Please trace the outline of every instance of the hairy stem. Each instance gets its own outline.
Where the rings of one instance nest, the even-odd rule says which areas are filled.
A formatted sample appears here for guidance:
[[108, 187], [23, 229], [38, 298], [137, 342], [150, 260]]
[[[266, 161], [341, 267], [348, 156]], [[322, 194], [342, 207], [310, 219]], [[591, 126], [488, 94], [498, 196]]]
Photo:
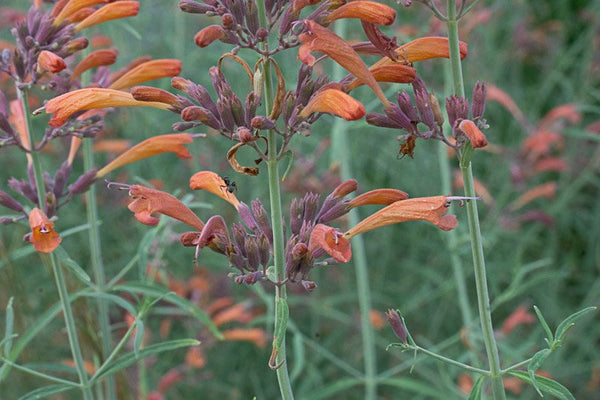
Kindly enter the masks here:
[[[377, 398], [377, 367], [374, 331], [370, 319], [370, 314], [372, 307], [371, 294], [369, 282], [367, 259], [363, 237], [359, 235], [352, 238], [353, 260], [360, 313], [360, 319], [365, 385], [365, 400], [373, 400]], [[342, 180], [352, 179], [353, 174], [349, 154], [347, 133], [343, 129], [344, 122], [339, 118], [335, 118], [331, 131], [332, 143], [332, 161], [340, 163], [340, 174]], [[350, 227], [356, 225], [360, 220], [358, 209], [352, 209], [348, 215]], [[343, 37], [346, 30], [346, 19], [337, 20], [335, 31], [337, 35]], [[332, 78], [336, 80], [343, 78], [345, 74], [341, 66], [335, 62]]]
[[[281, 188], [280, 183], [276, 134], [274, 130], [270, 130], [268, 134], [268, 158], [267, 162], [271, 219], [273, 230], [273, 248], [275, 275], [277, 280], [281, 282], [285, 277], [284, 235], [281, 200]], [[275, 362], [278, 366], [276, 373], [282, 399], [289, 400], [294, 398], [287, 367], [285, 335], [287, 320], [280, 317], [281, 313], [277, 311], [282, 300], [286, 301], [287, 297], [285, 285], [277, 285], [275, 293], [275, 321], [274, 332], [284, 332], [284, 338], [276, 338], [281, 341]], [[270, 62], [268, 57], [263, 56], [264, 102], [268, 114], [273, 106], [273, 96], [271, 80]], [[257, 0], [257, 5], [261, 27], [268, 27], [264, 0]], [[261, 42], [261, 51], [269, 48]]]
[[[491, 314], [482, 239], [476, 201], [468, 201], [466, 205], [474, 268], [479, 315], [490, 370], [493, 398], [497, 400], [504, 400], [506, 397], [503, 385], [500, 364], [498, 349], [494, 335]], [[456, 19], [456, 0], [448, 0], [447, 27], [448, 31], [450, 56], [454, 91], [455, 95], [464, 97], [465, 93], [460, 58], [457, 17]], [[470, 160], [460, 162], [465, 194], [466, 197], [475, 197], [472, 169]]]

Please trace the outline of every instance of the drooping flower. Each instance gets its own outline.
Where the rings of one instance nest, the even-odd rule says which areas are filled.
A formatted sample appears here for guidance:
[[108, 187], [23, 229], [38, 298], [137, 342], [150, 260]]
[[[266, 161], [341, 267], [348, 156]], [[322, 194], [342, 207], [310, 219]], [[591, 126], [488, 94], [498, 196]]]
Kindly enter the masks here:
[[376, 228], [392, 224], [415, 220], [424, 220], [432, 223], [442, 230], [453, 230], [458, 224], [455, 215], [446, 215], [448, 198], [444, 196], [429, 197], [409, 199], [395, 202], [369, 216], [347, 231], [344, 235], [345, 238], [350, 238], [358, 234], [366, 232]]
[[133, 201], [128, 205], [128, 209], [133, 212], [136, 219], [140, 222], [147, 225], [155, 225], [160, 221], [152, 216], [152, 214], [163, 214], [183, 222], [199, 231], [203, 230], [204, 224], [185, 204], [169, 193], [139, 185], [131, 185], [129, 188], [129, 194]]
[[230, 203], [237, 209], [240, 203], [231, 189], [231, 182], [227, 183], [224, 179], [217, 174], [211, 171], [201, 171], [194, 174], [190, 179], [190, 188], [194, 190], [205, 190], [216, 195]]
[[300, 113], [298, 117], [305, 118], [311, 114], [317, 112], [331, 113], [347, 120], [357, 120], [363, 117], [366, 112], [364, 106], [357, 100], [340, 90], [334, 89], [326, 89], [316, 93]]
[[97, 172], [97, 177], [102, 177], [114, 170], [123, 166], [145, 158], [168, 152], [175, 153], [179, 158], [188, 159], [192, 157], [184, 145], [193, 142], [193, 136], [187, 133], [181, 133], [177, 134], [172, 134], [155, 136], [145, 140], [126, 151]]
[[54, 127], [58, 127], [64, 124], [71, 115], [79, 111], [112, 107], [134, 107], [139, 106], [152, 107], [167, 110], [171, 110], [171, 105], [158, 102], [147, 102], [135, 100], [131, 94], [119, 90], [100, 88], [85, 88], [69, 92], [49, 100], [44, 108], [46, 113], [54, 114], [48, 124]]
[[75, 30], [79, 31], [86, 28], [111, 20], [135, 16], [139, 13], [139, 1], [134, 1], [122, 0], [107, 5], [100, 8], [94, 12], [75, 26]]
[[388, 25], [392, 24], [396, 16], [395, 10], [386, 5], [371, 1], [359, 1], [361, 0], [347, 3], [336, 9], [325, 18], [325, 21], [329, 22], [344, 18], [357, 18], [367, 22], [383, 25]]
[[33, 208], [29, 214], [29, 222], [31, 229], [31, 235], [29, 240], [38, 252], [49, 253], [53, 251], [58, 247], [62, 240], [57, 232], [53, 231], [54, 223], [50, 221], [43, 211], [38, 208]]
[[298, 51], [298, 59], [307, 65], [312, 66], [316, 61], [315, 57], [310, 54], [313, 51], [319, 51], [324, 53], [343, 67], [371, 88], [387, 109], [389, 102], [370, 71], [350, 44], [326, 28], [311, 20], [305, 20], [304, 24], [308, 30], [299, 35], [299, 39], [302, 44]]

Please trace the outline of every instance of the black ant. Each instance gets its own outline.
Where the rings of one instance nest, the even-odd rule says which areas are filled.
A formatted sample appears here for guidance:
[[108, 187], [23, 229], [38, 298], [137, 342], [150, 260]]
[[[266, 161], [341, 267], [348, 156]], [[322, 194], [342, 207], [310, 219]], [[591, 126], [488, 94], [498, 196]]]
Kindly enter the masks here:
[[224, 185], [220, 185], [221, 189], [225, 189], [228, 191], [226, 192], [233, 193], [236, 189], [237, 191], [237, 186], [236, 182], [230, 180], [229, 177], [225, 176], [223, 176], [222, 179], [224, 183]]

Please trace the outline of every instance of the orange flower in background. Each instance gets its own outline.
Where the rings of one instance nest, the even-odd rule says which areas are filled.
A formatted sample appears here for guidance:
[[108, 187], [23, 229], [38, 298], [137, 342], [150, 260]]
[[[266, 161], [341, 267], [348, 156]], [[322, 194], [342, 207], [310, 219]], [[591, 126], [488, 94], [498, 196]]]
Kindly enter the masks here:
[[350, 261], [352, 254], [350, 243], [344, 235], [333, 228], [322, 224], [316, 225], [311, 233], [309, 244], [309, 251], [311, 252], [320, 247], [336, 260], [343, 263]]
[[317, 112], [330, 113], [348, 120], [357, 120], [363, 117], [366, 113], [364, 106], [357, 100], [342, 91], [335, 89], [326, 89], [318, 92], [313, 96], [305, 107], [299, 114], [299, 117], [304, 118], [308, 117], [311, 114]]
[[445, 196], [434, 196], [421, 198], [409, 199], [396, 202], [378, 211], [364, 219], [344, 234], [344, 238], [350, 238], [358, 234], [366, 232], [376, 228], [392, 224], [416, 220], [424, 220], [432, 223], [442, 230], [453, 230], [458, 224], [455, 215], [446, 215], [448, 198]]
[[75, 79], [80, 76], [84, 72], [95, 67], [111, 65], [116, 62], [118, 53], [116, 49], [104, 49], [100, 50], [93, 51], [89, 54], [81, 61], [77, 65], [73, 70], [71, 77], [71, 79]]
[[190, 188], [194, 190], [205, 190], [218, 196], [233, 205], [236, 209], [240, 203], [234, 194], [228, 191], [228, 186], [223, 179], [217, 174], [211, 171], [201, 171], [194, 174], [190, 179]]
[[29, 214], [29, 222], [31, 229], [31, 235], [29, 240], [38, 252], [49, 253], [53, 251], [58, 247], [62, 240], [57, 232], [53, 231], [54, 223], [50, 221], [43, 211], [38, 208], [33, 208]]
[[458, 130], [464, 133], [468, 138], [471, 143], [473, 148], [478, 148], [485, 147], [488, 143], [486, 138], [484, 134], [482, 133], [474, 122], [470, 120], [462, 120], [458, 126]]
[[501, 328], [502, 332], [506, 335], [510, 334], [516, 327], [522, 324], [530, 324], [535, 323], [536, 319], [535, 315], [528, 311], [526, 307], [522, 305], [520, 305], [505, 319], [503, 323]]
[[225, 340], [234, 341], [248, 341], [254, 344], [259, 347], [265, 347], [268, 342], [267, 333], [263, 329], [259, 328], [234, 328], [222, 332]]
[[157, 60], [151, 60], [143, 62], [133, 67], [117, 79], [110, 84], [109, 89], [121, 89], [133, 86], [143, 82], [161, 78], [178, 76], [181, 71], [181, 61], [176, 59], [159, 59]]
[[371, 1], [354, 1], [345, 4], [331, 12], [325, 19], [326, 22], [329, 22], [344, 18], [357, 18], [367, 22], [383, 25], [389, 25], [393, 23], [396, 17], [396, 11], [390, 7], [383, 4]]
[[508, 208], [513, 211], [517, 210], [523, 207], [527, 204], [539, 198], [543, 198], [550, 199], [554, 198], [557, 190], [557, 182], [550, 182], [536, 186], [522, 194], [522, 195], [510, 204]]
[[117, 19], [135, 16], [139, 13], [139, 2], [135, 1], [128, 1], [124, 0], [122, 1], [117, 1], [102, 7], [97, 10], [75, 26], [75, 30], [78, 31], [105, 22], [112, 20]]
[[172, 152], [182, 159], [188, 159], [192, 157], [184, 145], [193, 142], [193, 136], [187, 133], [160, 135], [145, 140], [126, 151], [97, 172], [97, 177], [102, 177], [114, 170], [123, 166], [145, 158], [168, 152]]
[[66, 68], [66, 64], [64, 60], [59, 56], [51, 52], [46, 50], [42, 50], [38, 57], [38, 70], [43, 70], [48, 71], [52, 73], [56, 73], [61, 71]]
[[46, 113], [54, 114], [48, 124], [51, 126], [56, 127], [63, 125], [72, 114], [79, 111], [112, 107], [134, 107], [139, 106], [152, 107], [170, 111], [171, 105], [158, 102], [147, 102], [135, 100], [130, 93], [117, 90], [100, 88], [85, 88], [66, 93], [62, 95], [49, 100], [44, 108]]
[[135, 213], [135, 218], [140, 222], [147, 225], [155, 225], [159, 222], [158, 218], [152, 217], [152, 214], [163, 214], [183, 222], [199, 231], [203, 230], [204, 224], [188, 207], [175, 197], [168, 193], [139, 185], [131, 185], [129, 188], [129, 194], [133, 200], [128, 206], [129, 210]]
[[299, 39], [302, 44], [298, 51], [298, 59], [307, 65], [312, 66], [317, 61], [310, 53], [313, 51], [319, 51], [324, 53], [343, 67], [371, 88], [386, 108], [389, 107], [389, 102], [370, 71], [350, 44], [326, 28], [311, 20], [305, 20], [304, 24], [309, 31], [299, 35]]
[[[397, 48], [395, 51], [400, 62], [407, 64], [433, 58], [449, 58], [449, 54], [448, 39], [444, 37], [425, 37], [416, 39]], [[384, 65], [389, 65], [396, 62], [386, 57], [374, 64], [372, 68]], [[467, 56], [468, 52], [467, 44], [461, 41], [459, 44], [461, 59]]]

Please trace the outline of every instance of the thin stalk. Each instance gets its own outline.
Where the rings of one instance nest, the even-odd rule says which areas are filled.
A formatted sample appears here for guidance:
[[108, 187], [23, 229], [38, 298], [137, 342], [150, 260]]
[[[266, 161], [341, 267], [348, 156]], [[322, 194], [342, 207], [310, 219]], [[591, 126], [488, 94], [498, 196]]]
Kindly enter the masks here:
[[[505, 400], [506, 396], [503, 385], [498, 348], [495, 340], [491, 316], [489, 294], [487, 282], [483, 245], [476, 201], [468, 201], [466, 205], [474, 268], [480, 322], [482, 327], [483, 338], [489, 363], [493, 397], [496, 400]], [[464, 96], [464, 86], [460, 59], [458, 29], [456, 14], [456, 0], [448, 0], [447, 14], [448, 18], [447, 24], [451, 65], [454, 91], [455, 95]], [[470, 160], [464, 162], [460, 161], [463, 184], [466, 197], [475, 197], [472, 169]]]
[[[276, 134], [274, 130], [269, 130], [268, 135], [268, 158], [267, 163], [271, 220], [273, 232], [273, 245], [275, 276], [280, 283], [285, 278], [283, 219], [281, 201], [281, 188], [280, 183]], [[276, 373], [282, 399], [289, 400], [294, 398], [287, 366], [285, 334], [281, 343], [276, 359], [277, 368]], [[269, 57], [263, 57], [264, 98], [267, 114], [271, 110], [273, 103], [273, 97]], [[286, 332], [287, 319], [281, 319], [278, 310], [281, 300], [286, 301], [287, 295], [285, 285], [277, 285], [275, 292], [275, 317], [274, 332]], [[264, 0], [256, 1], [261, 26], [268, 28], [265, 4]], [[261, 49], [265, 51], [266, 45], [261, 42]]]
[[[372, 307], [371, 292], [370, 290], [367, 259], [363, 237], [359, 235], [352, 238], [353, 259], [356, 281], [360, 315], [365, 389], [365, 400], [373, 400], [377, 398], [377, 367], [375, 337], [373, 328], [370, 319], [370, 314]], [[339, 118], [335, 118], [331, 131], [332, 143], [332, 161], [339, 162], [341, 179], [346, 180], [353, 177], [349, 154], [348, 138], [343, 128], [344, 122]], [[343, 37], [346, 30], [346, 19], [337, 20], [335, 31], [337, 35]], [[361, 220], [357, 209], [353, 209], [348, 214], [350, 227], [355, 225]], [[332, 76], [335, 81], [344, 77], [344, 71], [340, 65], [335, 62]]]
[[62, 269], [58, 264], [55, 254], [42, 255], [45, 262], [50, 264], [52, 268], [58, 290], [69, 341], [77, 372], [81, 385], [84, 400], [93, 400], [94, 397], [90, 387], [87, 373], [85, 368], [75, 324], [68, 292]]
[[408, 345], [405, 347], [409, 350], [414, 350], [419, 351], [431, 357], [439, 360], [445, 363], [458, 367], [467, 371], [483, 375], [489, 375], [491, 372], [478, 368], [474, 367], [446, 357], [436, 353], [428, 350], [417, 345]]
[[[75, 366], [79, 377], [84, 398], [84, 400], [93, 400], [93, 395], [91, 390], [88, 385], [88, 380], [78, 339], [67, 287], [61, 267], [57, 263], [55, 254], [51, 253], [49, 254], [40, 254], [43, 261], [52, 267], [58, 290], [72, 354], [75, 362]], [[42, 168], [38, 153], [34, 148], [35, 144], [30, 117], [31, 114], [28, 102], [28, 90], [17, 87], [18, 96], [22, 104], [28, 138], [30, 143], [30, 149], [31, 161], [34, 173], [35, 183], [39, 207], [45, 211], [45, 200], [46, 196]]]

